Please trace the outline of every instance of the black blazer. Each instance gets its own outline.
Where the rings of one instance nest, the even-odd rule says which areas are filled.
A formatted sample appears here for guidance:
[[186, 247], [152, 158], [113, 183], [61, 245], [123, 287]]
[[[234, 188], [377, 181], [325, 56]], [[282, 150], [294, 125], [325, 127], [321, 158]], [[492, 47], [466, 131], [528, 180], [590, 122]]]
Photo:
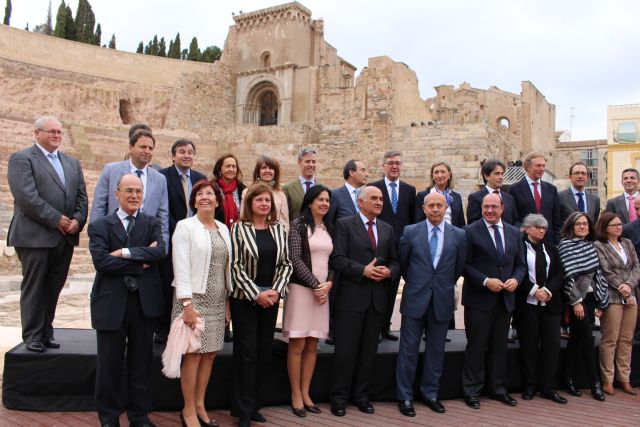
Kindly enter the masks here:
[[[187, 210], [186, 205], [189, 195], [185, 196], [180, 176], [174, 165], [171, 166], [158, 171], [165, 176], [167, 183], [169, 218], [169, 235], [172, 236], [176, 226], [177, 222], [187, 217]], [[197, 182], [203, 179], [207, 179], [205, 175], [192, 169], [190, 172], [190, 179], [192, 186]]]
[[[482, 206], [482, 199], [489, 193], [485, 185], [485, 187], [478, 191], [470, 194], [468, 197], [467, 212], [467, 220], [469, 225], [482, 217], [481, 204]], [[504, 209], [502, 216], [502, 220], [507, 223], [513, 225], [520, 223], [513, 196], [505, 191], [500, 191], [500, 195], [503, 201]]]
[[[218, 204], [220, 205], [216, 208], [215, 215], [215, 219], [221, 222], [226, 224], [224, 215], [224, 211], [223, 204]], [[238, 196], [238, 200], [242, 201], [242, 194], [245, 188], [248, 188], [242, 182], [238, 182], [236, 191], [237, 191]], [[238, 212], [239, 216], [241, 214], [240, 209], [240, 207], [238, 207]], [[224, 201], [224, 193], [223, 195], [223, 203]]]
[[[137, 284], [143, 315], [152, 318], [161, 316], [165, 310], [161, 281], [156, 264], [165, 258], [165, 244], [162, 238], [162, 231], [160, 223], [156, 218], [138, 212], [133, 230], [128, 243], [125, 228], [115, 212], [97, 219], [89, 225], [88, 229], [90, 250], [96, 274], [90, 297], [92, 327], [97, 330], [116, 330], [121, 327], [126, 311], [129, 290], [125, 287], [124, 276], [133, 276]], [[110, 255], [113, 251], [125, 247], [129, 249], [132, 258], [127, 259]], [[148, 247], [154, 241], [158, 243], [156, 247]], [[149, 268], [143, 268], [144, 264], [150, 264]]]
[[[551, 313], [560, 314], [564, 312], [565, 307], [563, 303], [562, 288], [564, 272], [560, 258], [556, 246], [544, 243], [544, 247], [550, 259], [547, 278], [547, 281], [544, 287], [551, 292], [552, 297], [545, 306], [545, 310]], [[516, 309], [521, 309], [527, 305], [527, 298], [534, 284], [530, 280], [528, 272], [528, 267], [526, 258], [527, 254], [526, 244], [523, 240], [523, 257], [527, 271], [522, 282], [516, 291]]]
[[[451, 191], [450, 195], [451, 195], [453, 199], [451, 205], [451, 225], [462, 229], [466, 224], [463, 211], [463, 207], [461, 195], [455, 191]], [[427, 189], [418, 193], [416, 197], [415, 210], [415, 223], [426, 220], [423, 208], [424, 198], [428, 195], [432, 187], [428, 187]]]
[[[557, 188], [552, 184], [542, 181], [541, 192], [541, 213], [547, 220], [549, 224], [549, 232], [546, 233], [544, 242], [556, 245], [560, 242], [560, 231], [562, 227], [560, 212], [560, 204], [558, 196]], [[537, 212], [532, 192], [525, 177], [510, 187], [509, 192], [514, 198], [519, 220], [515, 225], [519, 227], [521, 222], [528, 214]]]
[[405, 226], [415, 223], [415, 209], [416, 191], [415, 187], [411, 185], [399, 180], [398, 195], [398, 205], [397, 212], [394, 216], [391, 204], [391, 199], [386, 187], [384, 178], [368, 185], [374, 186], [380, 189], [383, 195], [383, 208], [381, 214], [377, 217], [392, 226], [394, 232], [395, 240], [398, 241], [402, 235]]
[[[388, 310], [387, 303], [388, 287], [392, 280], [398, 280], [400, 276], [400, 265], [398, 260], [395, 240], [392, 227], [378, 218], [377, 223], [378, 237], [375, 254], [365, 226], [359, 214], [337, 220], [333, 252], [330, 259], [330, 266], [340, 273], [340, 283], [337, 287], [334, 307], [339, 310], [360, 312], [364, 312], [372, 303], [378, 312], [384, 314]], [[376, 257], [384, 259], [383, 265], [387, 266], [392, 272], [392, 277], [379, 283], [363, 276], [364, 267]]]
[[481, 311], [492, 311], [498, 301], [503, 300], [507, 311], [512, 312], [515, 306], [514, 293], [503, 291], [495, 293], [486, 288], [483, 283], [486, 278], [498, 278], [504, 281], [510, 278], [515, 278], [521, 284], [527, 270], [522, 253], [522, 245], [519, 229], [503, 222], [504, 232], [505, 255], [502, 260], [498, 259], [497, 251], [484, 221], [477, 221], [465, 227], [467, 243], [467, 261], [464, 271], [464, 284], [462, 294], [462, 305]]

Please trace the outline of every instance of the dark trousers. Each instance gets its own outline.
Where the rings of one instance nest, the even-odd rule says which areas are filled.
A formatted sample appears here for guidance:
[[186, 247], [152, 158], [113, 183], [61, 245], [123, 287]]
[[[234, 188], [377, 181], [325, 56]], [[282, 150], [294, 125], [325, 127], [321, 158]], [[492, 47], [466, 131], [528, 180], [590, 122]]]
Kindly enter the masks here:
[[396, 279], [392, 279], [388, 287], [387, 304], [386, 303], [387, 311], [383, 324], [381, 329], [386, 329], [391, 327], [391, 320], [397, 296], [398, 288], [399, 288], [400, 276]]
[[507, 312], [501, 297], [491, 311], [481, 311], [476, 309], [465, 307], [464, 315], [467, 341], [462, 377], [463, 392], [465, 396], [478, 396], [482, 390], [485, 382], [485, 360], [488, 371], [488, 392], [500, 394], [505, 393], [507, 342], [511, 313]]
[[15, 248], [22, 266], [23, 279], [21, 283], [20, 310], [21, 308], [22, 340], [27, 343], [53, 337], [53, 325], [59, 295], [66, 281], [73, 252], [73, 247], [63, 237], [55, 248]]
[[596, 303], [592, 292], [589, 292], [582, 302], [585, 314], [584, 318], [581, 320], [574, 315], [573, 308], [569, 306], [570, 314], [570, 338], [566, 348], [565, 369], [565, 375], [570, 378], [578, 371], [581, 362], [589, 379], [592, 384], [599, 379], [599, 369], [595, 363], [594, 350], [594, 341], [592, 329], [592, 324], [596, 318], [594, 314]]
[[423, 359], [422, 377], [420, 381], [420, 390], [423, 397], [430, 400], [438, 398], [439, 381], [442, 374], [445, 350], [445, 343], [449, 321], [438, 321], [435, 316], [432, 300], [428, 307], [426, 314], [421, 318], [417, 319], [402, 315], [399, 350], [396, 368], [396, 395], [398, 400], [413, 400], [413, 386], [418, 362], [421, 339], [424, 331], [426, 338], [426, 344]]
[[[154, 324], [154, 319], [144, 316], [140, 302], [139, 293], [129, 293], [124, 320], [120, 328], [112, 331], [102, 330], [97, 330], [97, 364], [95, 398], [98, 408], [98, 414], [101, 423], [116, 422], [122, 412], [127, 411], [129, 421], [133, 423], [146, 421], [148, 413], [152, 410], [151, 389], [152, 343]], [[125, 400], [121, 379], [122, 364], [126, 350], [127, 389], [128, 401]]]
[[529, 304], [525, 304], [517, 310], [518, 318], [517, 329], [520, 342], [520, 349], [525, 385], [534, 387], [538, 384], [541, 391], [550, 391], [555, 389], [558, 360], [560, 349], [560, 329], [561, 313], [549, 313], [544, 307]]
[[345, 405], [352, 394], [355, 403], [364, 403], [369, 401], [368, 394], [368, 386], [370, 377], [372, 373], [377, 351], [379, 332], [385, 319], [385, 315], [376, 311], [372, 302], [366, 310], [362, 312], [347, 311], [335, 309], [335, 329], [334, 333], [335, 347], [332, 369], [332, 378], [330, 392], [330, 399], [333, 404]]
[[278, 304], [268, 308], [263, 308], [252, 301], [229, 298], [231, 314], [234, 324], [233, 349], [233, 392], [232, 413], [242, 419], [249, 420], [252, 414], [260, 409], [264, 383], [268, 372], [278, 311]]
[[159, 317], [156, 323], [154, 333], [160, 337], [167, 337], [169, 333], [171, 321], [171, 315], [173, 304], [173, 299], [174, 291], [172, 284], [174, 278], [172, 262], [172, 254], [170, 249], [168, 256], [159, 264], [159, 270], [162, 282], [162, 288], [165, 310], [165, 314]]

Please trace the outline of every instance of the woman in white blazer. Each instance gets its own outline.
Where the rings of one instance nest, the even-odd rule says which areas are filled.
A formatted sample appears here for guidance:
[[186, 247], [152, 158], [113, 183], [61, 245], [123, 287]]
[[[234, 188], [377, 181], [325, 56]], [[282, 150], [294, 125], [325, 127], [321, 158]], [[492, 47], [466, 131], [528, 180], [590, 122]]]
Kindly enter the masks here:
[[231, 256], [231, 246], [229, 230], [223, 223], [214, 219], [215, 210], [222, 199], [221, 191], [214, 181], [200, 180], [193, 186], [189, 202], [191, 209], [196, 215], [178, 222], [172, 240], [172, 258], [174, 273], [175, 298], [172, 314], [172, 320], [180, 316], [188, 327], [195, 328], [199, 316], [204, 322], [204, 330], [201, 336], [201, 349], [184, 355], [181, 370], [181, 387], [184, 400], [184, 407], [181, 413], [182, 426], [218, 426], [217, 422], [210, 419], [203, 404], [215, 354], [223, 347], [225, 325], [229, 322], [230, 314], [228, 303], [228, 294], [231, 290], [230, 268]]

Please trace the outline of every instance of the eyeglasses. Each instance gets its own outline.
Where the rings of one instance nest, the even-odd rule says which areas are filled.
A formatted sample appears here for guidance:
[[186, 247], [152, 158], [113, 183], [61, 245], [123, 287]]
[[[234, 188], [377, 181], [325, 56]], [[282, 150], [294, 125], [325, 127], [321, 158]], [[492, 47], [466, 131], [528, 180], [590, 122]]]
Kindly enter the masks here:
[[548, 229], [548, 227], [546, 226], [534, 226], [532, 227], [536, 229], [536, 230], [543, 231], [547, 231]]
[[400, 166], [402, 163], [402, 161], [389, 161], [385, 163], [385, 164], [389, 166]]
[[62, 136], [63, 134], [64, 133], [60, 130], [52, 130], [38, 129], [39, 131], [47, 133], [52, 136]]
[[622, 223], [619, 223], [615, 224], [608, 224], [607, 227], [612, 227], [619, 228], [623, 227], [623, 224]]

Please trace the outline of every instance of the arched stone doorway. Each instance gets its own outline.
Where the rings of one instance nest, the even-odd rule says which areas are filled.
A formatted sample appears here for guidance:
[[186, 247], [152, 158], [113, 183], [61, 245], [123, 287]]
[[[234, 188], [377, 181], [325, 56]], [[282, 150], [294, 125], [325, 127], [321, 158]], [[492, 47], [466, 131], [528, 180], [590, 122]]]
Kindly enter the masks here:
[[266, 81], [261, 81], [254, 86], [250, 91], [244, 109], [243, 122], [255, 124], [262, 126], [278, 125], [279, 116], [280, 101], [277, 87], [272, 82]]

